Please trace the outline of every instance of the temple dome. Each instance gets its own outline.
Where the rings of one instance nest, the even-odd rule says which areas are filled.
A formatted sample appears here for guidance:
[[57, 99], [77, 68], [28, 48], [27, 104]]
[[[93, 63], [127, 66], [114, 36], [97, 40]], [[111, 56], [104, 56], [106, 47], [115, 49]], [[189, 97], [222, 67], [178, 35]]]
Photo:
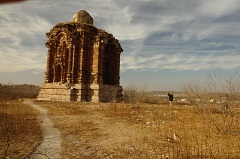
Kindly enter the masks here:
[[85, 10], [81, 10], [77, 12], [73, 17], [73, 22], [76, 22], [89, 24], [93, 25], [93, 19], [90, 14], [86, 11]]

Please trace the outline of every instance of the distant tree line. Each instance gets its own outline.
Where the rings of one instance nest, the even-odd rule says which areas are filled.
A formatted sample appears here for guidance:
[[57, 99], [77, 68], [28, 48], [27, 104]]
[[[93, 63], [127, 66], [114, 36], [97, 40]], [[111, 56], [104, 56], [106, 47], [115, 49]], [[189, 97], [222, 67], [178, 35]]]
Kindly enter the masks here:
[[25, 84], [19, 85], [9, 84], [5, 85], [0, 83], [0, 98], [14, 99], [25, 98], [35, 98], [37, 97], [40, 90], [39, 86]]

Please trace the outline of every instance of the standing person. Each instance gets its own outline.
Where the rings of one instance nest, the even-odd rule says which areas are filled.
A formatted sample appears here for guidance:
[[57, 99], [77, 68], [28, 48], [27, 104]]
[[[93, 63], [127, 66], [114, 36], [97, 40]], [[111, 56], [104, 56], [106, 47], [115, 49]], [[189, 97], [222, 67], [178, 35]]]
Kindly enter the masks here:
[[170, 106], [172, 106], [173, 96], [173, 91], [171, 95], [168, 91], [168, 94]]
[[222, 104], [223, 102], [223, 106], [225, 109], [229, 109], [230, 103], [229, 104], [229, 99], [228, 95], [225, 95], [225, 97], [223, 97]]

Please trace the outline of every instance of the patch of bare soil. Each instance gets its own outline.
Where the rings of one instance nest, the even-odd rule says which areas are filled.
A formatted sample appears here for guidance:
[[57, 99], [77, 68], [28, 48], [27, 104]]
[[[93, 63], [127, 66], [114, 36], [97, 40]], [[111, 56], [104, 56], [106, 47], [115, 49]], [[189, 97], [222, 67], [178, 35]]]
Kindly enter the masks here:
[[60, 154], [61, 158], [125, 158], [123, 154], [119, 154], [118, 149], [127, 149], [127, 153], [130, 153], [136, 149], [133, 145], [142, 145], [139, 143], [144, 135], [147, 136], [151, 134], [151, 132], [141, 131], [143, 129], [142, 125], [138, 124], [130, 124], [126, 122], [112, 118], [101, 113], [101, 109], [104, 109], [108, 104], [93, 105], [89, 104], [73, 104], [67, 103], [60, 105], [56, 103], [44, 102], [42, 103], [38, 102], [38, 106], [39, 104], [49, 111], [49, 116], [53, 122], [56, 127], [61, 133], [61, 138], [62, 142], [61, 147], [61, 152]]

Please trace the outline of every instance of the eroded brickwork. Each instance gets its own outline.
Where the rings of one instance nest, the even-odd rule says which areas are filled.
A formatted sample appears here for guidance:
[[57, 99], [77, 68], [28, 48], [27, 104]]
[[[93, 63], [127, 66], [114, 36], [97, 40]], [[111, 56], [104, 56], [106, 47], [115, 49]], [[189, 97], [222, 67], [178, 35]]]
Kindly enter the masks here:
[[113, 37], [113, 35], [106, 32], [93, 26], [93, 18], [85, 11], [80, 11], [73, 16], [73, 22], [64, 23], [60, 23], [54, 26], [46, 35], [48, 39], [46, 46], [48, 50], [47, 66], [46, 70], [45, 83], [42, 84], [40, 93], [38, 97], [39, 99], [48, 100], [83, 101], [92, 101], [97, 102], [102, 101], [106, 101], [121, 94], [122, 88], [119, 84], [120, 76], [120, 53], [123, 51], [118, 40]]

